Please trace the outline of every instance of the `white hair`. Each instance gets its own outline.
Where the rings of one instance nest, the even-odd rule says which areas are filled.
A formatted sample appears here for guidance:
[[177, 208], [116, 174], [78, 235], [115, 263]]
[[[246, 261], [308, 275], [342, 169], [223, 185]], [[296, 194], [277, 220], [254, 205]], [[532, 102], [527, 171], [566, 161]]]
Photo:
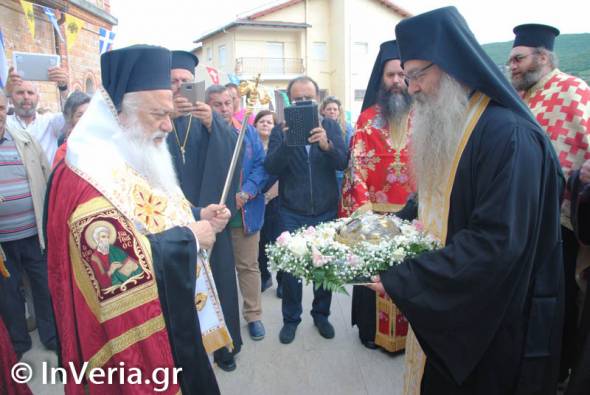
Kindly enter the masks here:
[[[125, 124], [113, 137], [121, 154], [130, 166], [148, 181], [151, 187], [170, 195], [178, 193], [180, 189], [173, 163], [166, 141], [167, 132], [161, 130], [149, 131], [142, 127], [138, 117], [138, 109], [143, 105], [139, 92], [125, 94], [122, 101], [122, 111], [125, 115]], [[155, 138], [163, 138], [163, 142], [159, 144], [154, 143]]]
[[445, 177], [453, 160], [462, 132], [462, 128], [465, 117], [468, 100], [467, 94], [463, 86], [447, 74], [442, 74], [437, 94], [430, 96], [420, 93], [416, 94], [414, 98], [414, 110], [412, 141], [411, 145], [412, 153], [412, 165], [418, 188], [419, 194], [430, 193], [441, 183], [446, 184], [447, 180]]
[[125, 93], [123, 97], [121, 102], [121, 106], [122, 112], [128, 113], [132, 113], [136, 111], [142, 104], [142, 97], [141, 92], [128, 92], [130, 93]]
[[108, 241], [105, 243], [101, 242], [101, 241], [99, 237], [101, 233], [107, 233], [107, 236], [110, 232], [109, 229], [105, 226], [99, 226], [94, 230], [93, 234], [93, 238], [96, 243], [96, 247], [100, 252], [104, 254], [108, 254], [110, 246], [110, 245]]
[[93, 233], [93, 238], [96, 243], [99, 243], [99, 237], [100, 233], [104, 233], [103, 232], [108, 234], [110, 233], [108, 228], [105, 226], [100, 226], [96, 228], [95, 229]]

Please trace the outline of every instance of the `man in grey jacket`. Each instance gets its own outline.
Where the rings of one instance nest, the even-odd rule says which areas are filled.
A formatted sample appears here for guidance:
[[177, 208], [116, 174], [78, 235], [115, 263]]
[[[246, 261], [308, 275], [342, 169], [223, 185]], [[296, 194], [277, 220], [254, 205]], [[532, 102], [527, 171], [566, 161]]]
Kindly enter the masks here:
[[23, 269], [27, 274], [31, 283], [38, 329], [41, 340], [47, 349], [56, 350], [57, 344], [54, 319], [48, 290], [46, 261], [43, 254], [44, 246], [42, 227], [43, 204], [47, 180], [50, 168], [44, 153], [38, 142], [26, 132], [6, 128], [7, 106], [7, 98], [0, 89], [0, 169], [0, 245], [0, 258], [5, 266], [4, 276], [0, 276], [0, 313], [7, 326], [15, 351], [19, 357], [31, 348], [31, 340], [26, 327], [24, 298], [20, 290]]

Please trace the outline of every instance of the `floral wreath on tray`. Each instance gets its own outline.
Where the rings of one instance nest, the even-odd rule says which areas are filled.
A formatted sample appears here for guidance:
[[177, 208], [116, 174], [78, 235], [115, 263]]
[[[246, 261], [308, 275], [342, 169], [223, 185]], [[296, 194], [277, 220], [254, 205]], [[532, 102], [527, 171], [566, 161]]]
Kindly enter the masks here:
[[301, 228], [293, 232], [283, 232], [274, 243], [267, 245], [266, 250], [271, 269], [283, 271], [303, 280], [307, 283], [315, 282], [316, 286], [334, 292], [346, 293], [345, 284], [365, 284], [371, 282], [371, 277], [403, 261], [407, 258], [438, 248], [439, 244], [433, 237], [423, 231], [422, 225], [417, 221], [408, 222], [393, 215], [386, 215], [364, 210], [358, 210], [350, 217], [323, 223], [313, 227]]

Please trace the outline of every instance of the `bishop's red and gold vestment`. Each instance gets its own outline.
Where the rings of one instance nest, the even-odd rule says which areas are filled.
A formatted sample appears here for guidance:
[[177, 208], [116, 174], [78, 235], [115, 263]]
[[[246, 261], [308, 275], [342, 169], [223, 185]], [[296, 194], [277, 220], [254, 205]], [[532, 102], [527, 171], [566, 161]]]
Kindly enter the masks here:
[[[68, 140], [66, 160], [58, 165], [50, 181], [50, 192], [47, 199], [48, 279], [60, 342], [61, 364], [69, 370], [65, 386], [65, 394], [141, 394], [157, 392], [165, 394], [190, 393], [218, 394], [219, 390], [206, 354], [230, 343], [208, 264], [198, 257], [198, 242], [187, 225], [194, 220], [190, 207], [179, 188], [172, 192], [152, 187], [147, 180], [131, 167], [117, 148], [114, 136], [120, 128], [115, 110], [106, 93], [101, 90], [95, 94], [85, 114]], [[93, 368], [117, 370], [112, 383], [94, 383], [88, 375]], [[171, 380], [165, 389], [155, 384], [153, 375], [165, 368]], [[83, 385], [75, 382], [71, 369], [80, 372], [86, 367]], [[136, 368], [142, 372], [142, 382], [129, 378]], [[172, 381], [173, 368], [182, 368], [178, 381]]]

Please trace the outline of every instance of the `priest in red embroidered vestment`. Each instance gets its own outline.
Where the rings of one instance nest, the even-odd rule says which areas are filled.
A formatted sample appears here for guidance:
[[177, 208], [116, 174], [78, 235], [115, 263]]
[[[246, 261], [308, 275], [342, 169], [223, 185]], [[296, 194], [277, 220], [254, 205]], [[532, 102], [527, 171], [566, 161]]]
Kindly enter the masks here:
[[[69, 137], [66, 158], [55, 170], [51, 180], [47, 206], [48, 266], [50, 291], [57, 320], [62, 366], [73, 366], [79, 373], [87, 362], [84, 384], [77, 384], [69, 370], [65, 386], [66, 394], [143, 394], [158, 391], [165, 394], [218, 394], [219, 390], [206, 353], [227, 345], [231, 347], [231, 340], [224, 323], [208, 263], [199, 257], [199, 248], [210, 248], [215, 240], [215, 233], [225, 226], [231, 213], [222, 205], [210, 205], [201, 210], [202, 221], [195, 222], [190, 205], [181, 193], [166, 144], [166, 136], [172, 129], [170, 114], [174, 109], [170, 84], [170, 51], [160, 47], [139, 45], [108, 52], [101, 57], [102, 88], [95, 94], [86, 112]], [[92, 368], [117, 369], [111, 383], [97, 384], [88, 373]], [[142, 374], [140, 382], [132, 374], [138, 371]], [[162, 384], [162, 377], [168, 375], [169, 381]], [[172, 368], [182, 369], [178, 376]]]
[[[558, 155], [563, 172], [567, 179], [572, 171], [580, 169], [585, 160], [590, 159], [590, 87], [582, 80], [557, 69], [557, 59], [554, 50], [555, 38], [559, 34], [559, 30], [551, 26], [536, 24], [524, 24], [514, 28], [515, 38], [508, 63], [511, 73], [511, 81], [517, 91], [523, 92], [523, 98], [540, 124], [547, 133]], [[571, 193], [566, 189], [563, 201], [561, 215], [566, 290], [565, 302], [566, 306], [560, 381], [566, 381], [569, 369], [573, 367], [577, 348], [575, 341], [578, 324], [578, 289], [575, 279], [576, 262], [579, 252], [579, 244], [574, 233], [570, 217], [571, 207]]]
[[367, 88], [362, 108], [350, 146], [350, 156], [349, 167], [346, 171], [339, 211], [339, 216], [343, 217], [351, 215], [355, 210], [369, 202], [375, 206], [384, 205], [394, 205], [396, 210], [401, 209], [405, 203], [408, 195], [412, 190], [408, 166], [408, 146], [409, 112], [411, 99], [407, 92], [396, 43], [395, 40], [382, 43]]
[[[358, 208], [369, 203], [374, 210], [386, 212], [395, 212], [402, 208], [413, 189], [408, 167], [409, 113], [411, 99], [407, 91], [396, 41], [382, 42], [367, 88], [362, 108], [350, 146], [350, 156], [349, 167], [346, 171], [339, 211], [341, 217], [349, 216]], [[404, 348], [407, 329], [407, 321], [386, 295], [377, 295], [371, 289], [356, 285], [353, 289], [352, 306], [352, 324], [359, 328], [359, 338], [367, 348], [375, 349], [377, 345], [389, 351], [397, 351]]]

